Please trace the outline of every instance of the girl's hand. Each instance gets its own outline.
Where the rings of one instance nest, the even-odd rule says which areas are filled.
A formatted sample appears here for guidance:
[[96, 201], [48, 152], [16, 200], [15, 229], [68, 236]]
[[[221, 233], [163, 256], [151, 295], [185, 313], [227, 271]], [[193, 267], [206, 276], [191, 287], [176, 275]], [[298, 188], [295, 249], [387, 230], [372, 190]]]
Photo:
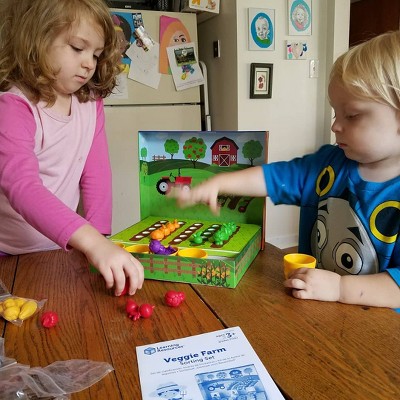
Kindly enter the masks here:
[[102, 275], [106, 283], [106, 287], [109, 289], [113, 287], [115, 288], [115, 295], [118, 296], [122, 293], [128, 278], [130, 283], [129, 290], [129, 295], [135, 294], [136, 290], [142, 288], [144, 277], [144, 272], [142, 264], [127, 251], [119, 247], [104, 237], [104, 242], [92, 251], [86, 253], [87, 257], [96, 269], [97, 268]]
[[292, 295], [297, 298], [302, 299], [310, 299], [324, 301], [331, 301], [335, 302], [340, 300], [341, 282], [341, 276], [336, 273], [327, 270], [304, 268], [299, 268], [301, 269], [294, 270], [284, 282], [284, 286], [292, 289]]
[[127, 251], [119, 247], [99, 233], [95, 228], [88, 224], [79, 228], [71, 237], [68, 243], [69, 245], [85, 254], [89, 262], [101, 273], [105, 280], [107, 288], [115, 287], [115, 295], [119, 296], [122, 292], [125, 286], [126, 281], [128, 278], [130, 283], [129, 290], [129, 294], [133, 295], [137, 289], [141, 289], [144, 281], [144, 272], [142, 264]]

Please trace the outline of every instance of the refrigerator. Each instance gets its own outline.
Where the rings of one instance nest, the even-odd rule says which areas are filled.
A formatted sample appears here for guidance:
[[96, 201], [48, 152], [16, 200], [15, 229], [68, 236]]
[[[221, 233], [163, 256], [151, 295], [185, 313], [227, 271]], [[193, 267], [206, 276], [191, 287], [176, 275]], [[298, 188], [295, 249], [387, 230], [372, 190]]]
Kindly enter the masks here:
[[[176, 90], [172, 75], [162, 74], [157, 89], [127, 78], [122, 85], [123, 96], [111, 96], [105, 100], [105, 109], [106, 127], [113, 178], [113, 214], [112, 235], [140, 221], [139, 196], [139, 165], [138, 132], [156, 130], [177, 130], [198, 131], [202, 129], [202, 114], [200, 86], [191, 87], [184, 90]], [[133, 13], [141, 13], [144, 29], [154, 41], [159, 42], [160, 17], [164, 15], [173, 18], [177, 18], [183, 23], [190, 35], [190, 41], [195, 43], [197, 53], [197, 22], [195, 14], [189, 13], [164, 12], [145, 10], [133, 10], [111, 9], [112, 14], [130, 20]]]

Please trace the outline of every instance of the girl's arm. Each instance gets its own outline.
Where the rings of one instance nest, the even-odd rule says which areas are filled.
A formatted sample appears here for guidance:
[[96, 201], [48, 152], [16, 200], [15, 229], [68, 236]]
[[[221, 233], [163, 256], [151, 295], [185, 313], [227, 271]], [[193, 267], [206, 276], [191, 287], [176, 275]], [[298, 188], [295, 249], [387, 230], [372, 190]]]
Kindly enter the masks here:
[[33, 227], [61, 247], [66, 248], [69, 239], [73, 232], [87, 222], [75, 212], [69, 208], [44, 186], [39, 173], [39, 165], [37, 157], [34, 151], [35, 147], [36, 121], [29, 104], [19, 96], [11, 94], [5, 94], [0, 97], [0, 188], [4, 193], [13, 209], [18, 213]]
[[[140, 263], [124, 250], [116, 246], [74, 211], [69, 208], [44, 186], [40, 178], [38, 160], [34, 152], [35, 144], [36, 123], [30, 107], [27, 102], [15, 95], [1, 95], [0, 103], [0, 186], [14, 210], [20, 214], [30, 225], [63, 248], [70, 246], [82, 251], [88, 259], [102, 274], [106, 282], [107, 287], [115, 286], [115, 294], [120, 294], [124, 287], [126, 278], [130, 278], [130, 294], [134, 293], [137, 288], [141, 288], [143, 281], [143, 268]], [[104, 230], [110, 230], [109, 204], [103, 217], [92, 217], [96, 221], [104, 221]], [[85, 176], [86, 184], [96, 175]], [[99, 166], [100, 172], [103, 166]]]
[[80, 183], [84, 215], [86, 220], [88, 221], [102, 233], [107, 235], [111, 233], [112, 208], [112, 179], [106, 134], [105, 133], [105, 122], [103, 100], [97, 100], [96, 105], [97, 116], [96, 119], [96, 127], [93, 142], [85, 164]]
[[74, 232], [69, 241], [69, 245], [85, 254], [88, 260], [102, 275], [106, 283], [107, 288], [115, 287], [115, 295], [119, 296], [123, 290], [128, 279], [129, 281], [129, 294], [133, 295], [136, 291], [142, 287], [144, 279], [144, 272], [142, 264], [125, 250], [117, 246], [111, 241], [107, 239], [97, 230], [93, 226], [86, 224]]
[[83, 207], [85, 218], [92, 226], [86, 225], [74, 232], [69, 241], [69, 245], [83, 252], [91, 263], [101, 272], [108, 288], [115, 286], [115, 294], [120, 295], [128, 277], [130, 284], [129, 294], [134, 294], [137, 288], [142, 288], [144, 273], [141, 263], [129, 253], [113, 244], [110, 240], [104, 238], [101, 234], [111, 234], [112, 198], [112, 187], [111, 172], [105, 128], [103, 101], [99, 99], [96, 103], [96, 128], [92, 145], [85, 164], [80, 183]]

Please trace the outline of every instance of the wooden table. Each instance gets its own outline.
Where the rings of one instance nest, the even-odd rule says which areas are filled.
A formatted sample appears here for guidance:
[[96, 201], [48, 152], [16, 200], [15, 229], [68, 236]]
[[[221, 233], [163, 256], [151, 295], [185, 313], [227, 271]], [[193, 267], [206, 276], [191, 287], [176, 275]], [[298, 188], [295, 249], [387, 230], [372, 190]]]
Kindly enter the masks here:
[[[147, 280], [143, 289], [133, 297], [138, 303], [150, 303], [156, 305], [152, 318], [134, 322], [127, 318], [124, 309], [127, 297], [117, 298], [105, 289], [102, 276], [88, 272], [87, 260], [78, 252], [53, 251], [13, 257], [0, 257], [0, 278], [14, 295], [38, 299], [48, 299], [43, 309], [57, 311], [61, 322], [53, 329], [42, 328], [36, 315], [20, 327], [0, 321], [0, 331], [5, 339], [6, 355], [24, 364], [43, 367], [57, 360], [82, 359], [108, 362], [116, 369], [90, 388], [73, 395], [71, 399], [119, 399], [140, 400], [141, 396], [135, 346], [173, 339], [239, 325], [287, 399], [375, 399], [400, 399], [400, 316], [390, 309], [379, 309], [293, 299], [283, 286], [282, 251], [267, 244], [235, 289], [229, 289]], [[179, 308], [170, 308], [163, 304], [164, 293], [169, 289], [184, 291], [187, 299]]]

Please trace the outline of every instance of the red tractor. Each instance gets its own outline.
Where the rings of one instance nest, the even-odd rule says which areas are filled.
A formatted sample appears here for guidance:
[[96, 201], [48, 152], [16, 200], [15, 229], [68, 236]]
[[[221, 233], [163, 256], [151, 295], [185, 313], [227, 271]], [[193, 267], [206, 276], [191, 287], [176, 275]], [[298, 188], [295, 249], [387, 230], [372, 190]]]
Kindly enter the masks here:
[[169, 193], [172, 187], [180, 187], [184, 190], [190, 190], [191, 180], [192, 182], [192, 176], [181, 176], [180, 169], [178, 169], [178, 175], [176, 178], [171, 172], [169, 176], [164, 176], [157, 182], [156, 187], [158, 192], [163, 195]]

